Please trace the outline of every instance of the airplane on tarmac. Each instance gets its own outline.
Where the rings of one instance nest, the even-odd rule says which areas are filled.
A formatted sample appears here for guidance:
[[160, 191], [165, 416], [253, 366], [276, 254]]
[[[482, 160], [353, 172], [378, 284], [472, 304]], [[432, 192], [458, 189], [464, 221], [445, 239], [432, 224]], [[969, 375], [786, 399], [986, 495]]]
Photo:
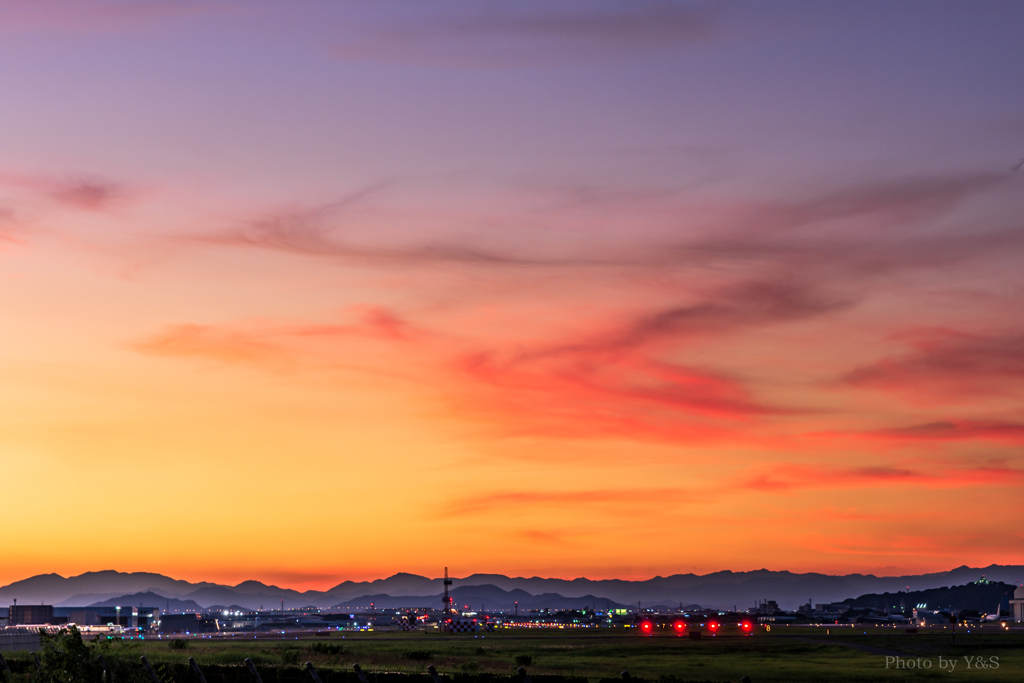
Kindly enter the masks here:
[[1000, 616], [1001, 607], [1001, 603], [997, 603], [997, 611], [993, 614], [988, 614], [981, 618], [981, 622], [991, 622], [998, 621], [1002, 618], [1004, 618]]

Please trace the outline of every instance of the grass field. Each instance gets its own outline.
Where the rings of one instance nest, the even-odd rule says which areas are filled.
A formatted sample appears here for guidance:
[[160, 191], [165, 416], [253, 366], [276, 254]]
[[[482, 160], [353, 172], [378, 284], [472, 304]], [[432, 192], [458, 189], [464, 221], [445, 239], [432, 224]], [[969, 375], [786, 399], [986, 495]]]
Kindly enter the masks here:
[[[624, 669], [635, 678], [669, 681], [738, 681], [746, 674], [756, 683], [768, 681], [888, 681], [905, 680], [1024, 681], [1024, 631], [1004, 631], [996, 627], [957, 634], [955, 646], [949, 631], [937, 630], [909, 634], [888, 629], [815, 628], [811, 627], [776, 627], [771, 633], [759, 629], [753, 636], [726, 635], [698, 640], [659, 634], [648, 638], [618, 628], [589, 631], [510, 631], [484, 634], [394, 633], [350, 633], [296, 640], [291, 634], [275, 639], [262, 636], [257, 640], [239, 636], [188, 640], [183, 648], [173, 650], [167, 640], [138, 642], [117, 646], [136, 661], [144, 653], [152, 663], [181, 663], [193, 656], [200, 665], [239, 665], [246, 656], [263, 667], [300, 666], [308, 659], [323, 671], [348, 670], [357, 662], [368, 672], [423, 673], [430, 663], [442, 674], [469, 681], [481, 674], [511, 675], [521, 663], [532, 676], [557, 675], [595, 680], [617, 678]], [[896, 656], [907, 665], [913, 660], [913, 668], [896, 668]], [[976, 666], [980, 656], [986, 668]], [[940, 669], [940, 656], [947, 665]], [[920, 669], [929, 661], [931, 669]], [[950, 672], [950, 660], [957, 662]]]

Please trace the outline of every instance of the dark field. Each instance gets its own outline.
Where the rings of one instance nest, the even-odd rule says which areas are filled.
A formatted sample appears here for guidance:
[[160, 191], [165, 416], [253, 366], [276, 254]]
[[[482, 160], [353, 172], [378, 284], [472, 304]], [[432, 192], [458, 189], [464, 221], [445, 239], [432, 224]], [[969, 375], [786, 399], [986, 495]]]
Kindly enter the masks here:
[[[522, 664], [535, 683], [583, 683], [618, 678], [624, 669], [634, 678], [675, 683], [686, 681], [739, 681], [745, 674], [755, 681], [868, 681], [937, 680], [1024, 681], [1024, 630], [1006, 631], [994, 626], [966, 633], [957, 632], [955, 647], [949, 630], [923, 630], [915, 635], [885, 628], [843, 628], [781, 627], [747, 637], [728, 634], [696, 640], [666, 634], [645, 638], [625, 629], [512, 631], [485, 634], [391, 633], [349, 633], [295, 639], [295, 634], [255, 639], [241, 635], [188, 640], [172, 648], [169, 639], [116, 643], [108, 646], [107, 660], [117, 660], [141, 674], [140, 655], [147, 655], [165, 682], [196, 682], [185, 663], [192, 656], [203, 669], [209, 682], [251, 680], [241, 663], [248, 656], [257, 666], [264, 681], [311, 681], [301, 667], [307, 661], [313, 662], [325, 683], [357, 683], [351, 665], [360, 663], [371, 683], [394, 683], [399, 678], [414, 683], [431, 683], [424, 673], [429, 664], [455, 683], [505, 683]], [[8, 653], [17, 681], [29, 681], [33, 666], [27, 653]], [[897, 655], [904, 662], [913, 661], [913, 669], [895, 669]], [[407, 678], [386, 673], [415, 674]], [[918, 668], [931, 661], [928, 671]], [[977, 667], [980, 656], [986, 668]], [[949, 660], [957, 662], [950, 672]]]

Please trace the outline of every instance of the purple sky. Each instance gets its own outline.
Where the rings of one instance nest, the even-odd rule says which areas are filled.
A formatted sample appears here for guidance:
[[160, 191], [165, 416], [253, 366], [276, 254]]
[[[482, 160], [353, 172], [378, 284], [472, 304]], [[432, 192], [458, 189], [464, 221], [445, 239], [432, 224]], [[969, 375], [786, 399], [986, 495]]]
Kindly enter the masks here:
[[[944, 569], [954, 563], [1023, 562], [1018, 490], [1024, 479], [1023, 171], [1010, 170], [1024, 155], [1024, 4], [1017, 2], [299, 2], [7, 2], [0, 5], [0, 332], [0, 455], [13, 478], [44, 477], [67, 505], [88, 507], [90, 487], [145, 484], [194, 506], [227, 490], [346, 496], [355, 511], [345, 522], [263, 511], [200, 529], [192, 544], [232, 551], [233, 564], [202, 566], [167, 551], [121, 552], [144, 530], [174, 535], [176, 521], [157, 505], [111, 523], [109, 546], [80, 548], [64, 537], [57, 517], [26, 517], [11, 524], [17, 552], [0, 560], [0, 580], [45, 571], [144, 569], [197, 578], [335, 579], [461, 563], [474, 571], [605, 576], [732, 568], [899, 571]], [[367, 560], [330, 551], [313, 567], [258, 549], [267, 531], [367, 548]], [[950, 498], [998, 507], [977, 518], [946, 511]], [[639, 500], [665, 511], [654, 518], [626, 511]], [[426, 541], [441, 534], [458, 542], [444, 553]], [[525, 549], [514, 562], [504, 550], [510, 543]]]

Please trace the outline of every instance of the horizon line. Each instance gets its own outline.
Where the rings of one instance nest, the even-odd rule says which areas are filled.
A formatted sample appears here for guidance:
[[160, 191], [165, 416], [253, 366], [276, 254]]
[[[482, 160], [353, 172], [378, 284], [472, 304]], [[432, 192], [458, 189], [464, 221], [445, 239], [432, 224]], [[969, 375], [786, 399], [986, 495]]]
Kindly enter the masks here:
[[[784, 569], [769, 569], [737, 570], [725, 569], [704, 573], [690, 572], [651, 576], [643, 579], [603, 578], [592, 579], [585, 576], [566, 578], [551, 576], [514, 576], [493, 572], [474, 572], [463, 577], [450, 577], [456, 581], [464, 581], [475, 576], [499, 576], [510, 580], [577, 581], [601, 582], [616, 581], [627, 583], [642, 583], [659, 579], [667, 579], [679, 576], [693, 576], [702, 578], [719, 574], [746, 574], [761, 573], [790, 574], [798, 576], [814, 575], [838, 578], [852, 576], [871, 576], [879, 579], [934, 575], [961, 570], [984, 570], [996, 568], [1024, 567], [1020, 565], [991, 563], [985, 566], [972, 567], [966, 564], [943, 570], [912, 573], [877, 574], [872, 572], [829, 573], [818, 571], [801, 572]], [[246, 583], [257, 583], [266, 587], [293, 591], [300, 594], [325, 593], [345, 583], [370, 584], [403, 575], [434, 581], [441, 581], [443, 577], [432, 577], [405, 571], [398, 571], [387, 576], [363, 580], [339, 579], [322, 589], [311, 588], [303, 590], [254, 578], [245, 579], [233, 584], [206, 580], [191, 581], [155, 571], [123, 571], [115, 569], [87, 570], [78, 574], [63, 575], [57, 572], [35, 574], [0, 586], [0, 590], [28, 580], [43, 577], [55, 577], [65, 581], [79, 578], [92, 574], [108, 574], [133, 575], [148, 574], [193, 585], [204, 584], [221, 587], [235, 588]]]

